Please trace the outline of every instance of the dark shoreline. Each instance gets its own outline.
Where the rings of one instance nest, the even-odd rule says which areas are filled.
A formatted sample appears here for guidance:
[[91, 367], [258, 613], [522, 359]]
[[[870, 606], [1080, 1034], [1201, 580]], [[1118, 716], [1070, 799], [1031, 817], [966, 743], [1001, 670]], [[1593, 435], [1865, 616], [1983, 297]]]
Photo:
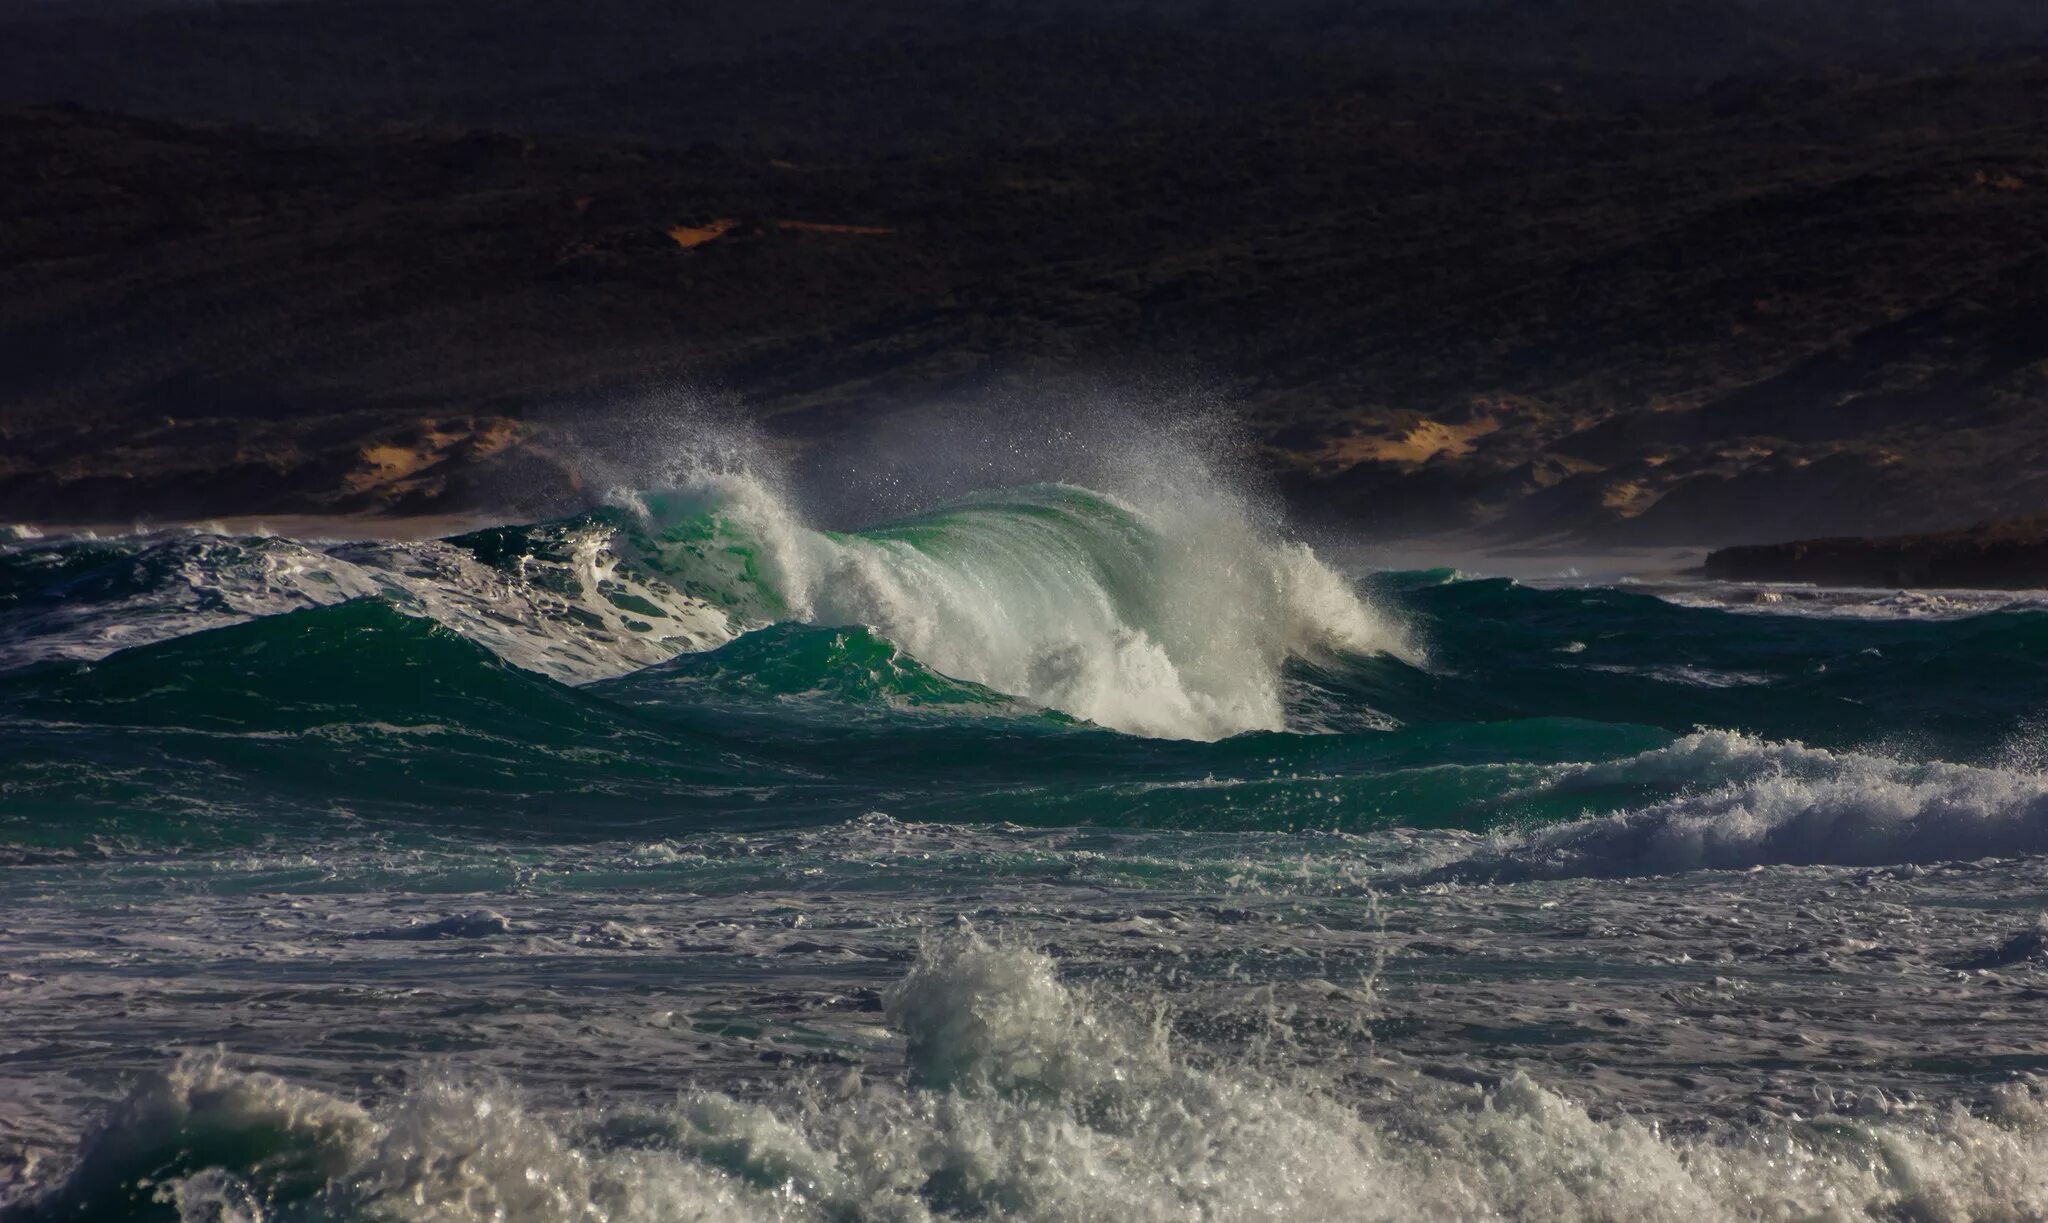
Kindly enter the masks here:
[[2015, 590], [2048, 588], [2048, 517], [1996, 524], [1980, 524], [1965, 530], [1884, 538], [1841, 537], [1722, 548], [1708, 554], [1702, 572], [1708, 579], [1760, 582], [1807, 582], [1819, 584], [1912, 588]]
[[1462, 530], [1613, 546], [1693, 546], [1824, 535], [1886, 535], [2021, 517], [2048, 508], [2048, 154], [2048, 56], [2025, 55], [1923, 73], [1734, 88], [1709, 108], [1684, 100], [1630, 109], [1458, 83], [1177, 118], [983, 150], [791, 160], [758, 149], [366, 124], [315, 132], [152, 119], [67, 108], [0, 106], [0, 160], [24, 169], [0, 185], [0, 347], [20, 355], [0, 396], [0, 519], [67, 522], [173, 516], [510, 511], [529, 521], [581, 500], [589, 441], [659, 445], [673, 414], [726, 407], [796, 454], [838, 455], [868, 439], [921, 437], [920, 419], [1041, 412], [1081, 422], [1225, 411], [1298, 517], [1388, 538]]

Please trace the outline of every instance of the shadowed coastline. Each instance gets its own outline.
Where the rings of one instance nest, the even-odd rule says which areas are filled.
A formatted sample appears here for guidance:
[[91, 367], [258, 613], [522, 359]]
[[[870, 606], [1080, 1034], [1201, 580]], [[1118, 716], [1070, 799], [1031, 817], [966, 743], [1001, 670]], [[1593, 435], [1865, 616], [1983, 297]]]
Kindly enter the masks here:
[[1787, 581], [1854, 586], [2028, 590], [2048, 588], [2048, 519], [2037, 518], [1998, 524], [1979, 524], [1966, 530], [1880, 539], [1841, 538], [1734, 547], [1712, 551], [1704, 563], [1706, 577], [1738, 581]]
[[[1324, 12], [1134, 5], [1083, 20], [1004, 6], [881, 7], [826, 30], [802, 2], [704, 19], [693, 40], [648, 47], [676, 20], [623, 8], [565, 28], [546, 9], [355, 5], [121, 6], [5, 10], [14, 107], [0, 111], [0, 214], [0, 340], [12, 357], [0, 401], [0, 519], [52, 523], [248, 514], [549, 514], [591, 499], [567, 439], [662, 399], [736, 404], [792, 452], [819, 451], [943, 405], [1063, 404], [1083, 416], [1117, 396], [1227, 404], [1300, 518], [1391, 537], [1457, 529], [1499, 539], [1661, 547], [1942, 530], [2040, 513], [2048, 489], [2048, 59], [2023, 49], [2048, 27], [2025, 7], [1982, 3], [1961, 23], [1895, 3], [1843, 24], [1823, 0], [1733, 16], [1675, 0], [1659, 14], [1550, 23], [1486, 5]], [[497, 87], [439, 75], [434, 90], [379, 61], [407, 38], [419, 63], [468, 63]], [[188, 71], [109, 69], [105, 57], [147, 39], [179, 47]], [[512, 71], [541, 46], [561, 52], [553, 73]]]

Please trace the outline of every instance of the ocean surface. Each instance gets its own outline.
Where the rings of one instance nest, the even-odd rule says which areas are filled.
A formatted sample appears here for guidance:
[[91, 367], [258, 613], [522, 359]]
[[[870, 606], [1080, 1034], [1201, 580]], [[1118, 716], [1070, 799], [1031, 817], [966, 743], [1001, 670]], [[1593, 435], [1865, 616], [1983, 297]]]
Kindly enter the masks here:
[[0, 549], [0, 1216], [10, 1220], [568, 1220], [2043, 1219], [2048, 1205], [2048, 609], [2028, 597], [1496, 579], [1453, 571], [1347, 572], [1292, 538], [1278, 517], [1217, 487], [1100, 491], [1059, 483], [990, 489], [855, 532], [817, 529], [771, 481], [726, 469], [568, 519], [424, 541], [330, 541], [189, 531], [17, 540]]

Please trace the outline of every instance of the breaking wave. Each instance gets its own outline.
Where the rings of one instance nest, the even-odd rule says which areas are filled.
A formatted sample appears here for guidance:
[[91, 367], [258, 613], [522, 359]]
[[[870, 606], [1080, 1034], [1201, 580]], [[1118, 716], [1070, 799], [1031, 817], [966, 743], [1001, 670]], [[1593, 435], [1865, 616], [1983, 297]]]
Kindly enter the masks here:
[[761, 481], [729, 475], [716, 483], [711, 508], [702, 507], [705, 491], [632, 498], [642, 523], [641, 554], [683, 589], [703, 589], [696, 577], [709, 564], [727, 567], [718, 588], [742, 620], [865, 626], [934, 670], [1122, 731], [1153, 737], [1208, 739], [1285, 727], [1283, 669], [1292, 658], [1388, 651], [1418, 657], [1404, 633], [1303, 545], [1273, 536], [1223, 492], [1148, 508], [1070, 485], [1041, 485], [978, 495], [924, 515], [851, 534], [813, 530]]
[[1148, 507], [1066, 485], [1041, 485], [980, 495], [920, 516], [855, 533], [815, 530], [765, 481], [744, 472], [715, 472], [682, 489], [623, 496], [623, 505], [561, 522], [481, 531], [443, 541], [338, 544], [203, 536], [39, 547], [0, 555], [0, 597], [9, 612], [0, 664], [83, 658], [260, 617], [373, 597], [439, 622], [515, 664], [574, 684], [616, 676], [780, 622], [867, 629], [934, 671], [1127, 733], [1207, 740], [1286, 725], [1282, 670], [1292, 658], [1383, 652], [1419, 657], [1405, 633], [1306, 548], [1260, 527], [1244, 505], [1220, 490]]

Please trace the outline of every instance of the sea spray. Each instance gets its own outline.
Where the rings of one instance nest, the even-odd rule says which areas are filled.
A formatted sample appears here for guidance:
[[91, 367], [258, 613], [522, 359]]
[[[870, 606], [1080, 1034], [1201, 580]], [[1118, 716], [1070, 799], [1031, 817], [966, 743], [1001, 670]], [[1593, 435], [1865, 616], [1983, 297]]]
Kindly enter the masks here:
[[[1158, 737], [1203, 739], [1284, 726], [1283, 671], [1290, 658], [1323, 654], [1415, 651], [1394, 622], [1377, 611], [1301, 545], [1266, 537], [1240, 518], [1163, 519], [1083, 489], [1044, 486], [992, 494], [858, 534], [816, 532], [793, 520], [785, 505], [757, 495], [723, 503], [712, 513], [729, 548], [744, 548], [788, 617], [811, 623], [866, 625], [936, 670], [1119, 730]], [[688, 574], [702, 548], [666, 546], [664, 536], [695, 535], [694, 521], [684, 532], [649, 527], [662, 572], [677, 580]]]
[[1416, 663], [1423, 655], [1415, 635], [1287, 533], [1279, 515], [1235, 469], [1232, 428], [1214, 414], [1180, 411], [1165, 417], [1126, 405], [1079, 414], [986, 404], [915, 423], [916, 446], [869, 454], [886, 464], [834, 464], [874, 486], [849, 499], [893, 507], [886, 521], [851, 532], [818, 528], [776, 450], [756, 430], [700, 406], [644, 412], [625, 435], [656, 440], [624, 456], [608, 445], [598, 469], [608, 501], [637, 517], [629, 551], [680, 590], [727, 608], [742, 628], [783, 621], [866, 627], [938, 672], [1122, 731], [1156, 737], [1207, 739], [1288, 726], [1283, 669], [1294, 659], [1387, 652]]

